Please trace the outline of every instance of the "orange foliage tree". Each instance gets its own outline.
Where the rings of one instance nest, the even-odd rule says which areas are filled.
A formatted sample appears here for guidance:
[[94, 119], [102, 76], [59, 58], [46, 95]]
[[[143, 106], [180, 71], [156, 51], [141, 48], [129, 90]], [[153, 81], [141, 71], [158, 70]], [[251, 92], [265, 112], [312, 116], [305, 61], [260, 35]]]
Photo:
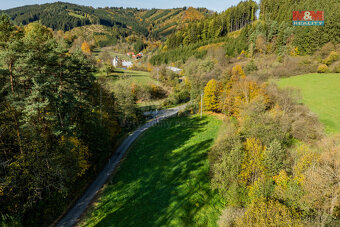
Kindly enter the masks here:
[[91, 53], [91, 48], [88, 42], [84, 41], [82, 44], [81, 49], [84, 54], [90, 55]]

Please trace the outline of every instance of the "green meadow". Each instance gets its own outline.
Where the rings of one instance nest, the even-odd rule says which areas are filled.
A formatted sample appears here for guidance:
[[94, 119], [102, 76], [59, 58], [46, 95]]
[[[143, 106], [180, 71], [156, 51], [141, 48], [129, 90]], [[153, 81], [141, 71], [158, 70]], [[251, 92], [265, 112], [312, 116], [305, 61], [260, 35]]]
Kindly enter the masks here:
[[340, 133], [340, 74], [328, 73], [330, 74], [309, 74], [291, 77], [282, 79], [277, 82], [280, 87], [291, 87], [300, 89], [302, 97], [302, 102], [308, 106], [313, 112], [317, 114], [320, 120], [325, 126], [327, 133]]
[[201, 119], [198, 115], [189, 117], [179, 117], [166, 120], [146, 131], [144, 135], [136, 141], [110, 183], [106, 186], [95, 205], [91, 208], [81, 225], [88, 226], [168, 226], [217, 226], [216, 222], [219, 216], [219, 212], [223, 205], [222, 200], [218, 194], [210, 189], [208, 153], [217, 135], [221, 121], [211, 116], [205, 116]]
[[[119, 69], [115, 69], [115, 72], [109, 74], [107, 78], [111, 86], [117, 83], [122, 83], [122, 82], [131, 84], [134, 83], [139, 85], [143, 85], [158, 84], [158, 81], [150, 77], [150, 73], [149, 72], [139, 71], [129, 70]], [[96, 76], [105, 76], [107, 75], [103, 72], [101, 73], [97, 73]]]

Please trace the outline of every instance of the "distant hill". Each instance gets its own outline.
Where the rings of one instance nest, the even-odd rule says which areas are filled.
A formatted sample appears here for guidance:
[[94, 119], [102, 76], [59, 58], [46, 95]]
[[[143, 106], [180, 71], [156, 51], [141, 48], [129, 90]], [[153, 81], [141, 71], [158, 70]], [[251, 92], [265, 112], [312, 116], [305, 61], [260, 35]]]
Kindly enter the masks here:
[[97, 8], [62, 2], [37, 5], [31, 5], [0, 11], [0, 14], [4, 13], [10, 16], [16, 25], [25, 25], [35, 21], [39, 21], [46, 26], [56, 30], [61, 30], [68, 31], [74, 28], [86, 25], [102, 25], [110, 27], [115, 27], [123, 29], [128, 29], [131, 33], [135, 33], [146, 37], [161, 38], [167, 36], [176, 30], [177, 26], [195, 20], [201, 19], [212, 13], [203, 8], [196, 9], [192, 8], [165, 9], [153, 9], [149, 10], [143, 9], [115, 7]]
[[186, 24], [191, 23], [189, 22], [200, 20], [213, 13], [204, 8], [200, 8], [196, 9], [191, 7], [188, 8], [184, 7], [185, 8], [169, 9], [162, 10], [160, 9], [156, 9], [148, 10], [142, 13], [141, 17], [143, 21], [150, 24], [149, 29], [153, 37], [163, 37], [167, 36], [180, 28]]

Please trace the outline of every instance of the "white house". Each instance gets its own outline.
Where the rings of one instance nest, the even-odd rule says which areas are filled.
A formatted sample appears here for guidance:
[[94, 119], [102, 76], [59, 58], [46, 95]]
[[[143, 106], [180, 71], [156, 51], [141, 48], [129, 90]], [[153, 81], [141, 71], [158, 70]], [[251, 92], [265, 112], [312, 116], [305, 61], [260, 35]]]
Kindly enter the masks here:
[[170, 66], [166, 68], [176, 73], [178, 73], [182, 71], [182, 69], [174, 67], [170, 67]]
[[113, 64], [114, 67], [117, 67], [119, 64], [119, 60], [117, 55], [113, 60], [112, 64]]

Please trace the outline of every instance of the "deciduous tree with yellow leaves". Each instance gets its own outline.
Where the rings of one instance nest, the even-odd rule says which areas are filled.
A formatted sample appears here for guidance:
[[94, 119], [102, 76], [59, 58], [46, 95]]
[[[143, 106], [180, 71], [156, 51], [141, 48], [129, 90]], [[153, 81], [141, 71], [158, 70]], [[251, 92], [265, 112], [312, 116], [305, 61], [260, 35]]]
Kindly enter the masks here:
[[231, 73], [231, 77], [226, 86], [225, 94], [225, 98], [220, 105], [221, 105], [223, 111], [229, 115], [234, 115], [232, 116], [238, 117], [240, 109], [243, 105], [248, 103], [252, 100], [259, 96], [264, 96], [266, 101], [267, 97], [264, 90], [265, 85], [261, 86], [256, 82], [247, 78], [241, 66], [237, 65], [232, 68]]
[[91, 47], [88, 42], [84, 41], [82, 44], [81, 49], [84, 54], [89, 55], [91, 54]]
[[222, 87], [221, 83], [218, 83], [215, 79], [211, 79], [207, 84], [204, 90], [204, 103], [206, 110], [214, 111], [217, 112], [220, 110], [219, 105], [219, 99], [222, 92]]
[[241, 167], [241, 171], [240, 176], [242, 180], [243, 183], [248, 184], [254, 184], [255, 181], [259, 178], [263, 176], [264, 172], [264, 164], [263, 166], [264, 153], [266, 149], [266, 147], [262, 145], [261, 141], [258, 139], [252, 138], [248, 138], [245, 143], [245, 157]]

